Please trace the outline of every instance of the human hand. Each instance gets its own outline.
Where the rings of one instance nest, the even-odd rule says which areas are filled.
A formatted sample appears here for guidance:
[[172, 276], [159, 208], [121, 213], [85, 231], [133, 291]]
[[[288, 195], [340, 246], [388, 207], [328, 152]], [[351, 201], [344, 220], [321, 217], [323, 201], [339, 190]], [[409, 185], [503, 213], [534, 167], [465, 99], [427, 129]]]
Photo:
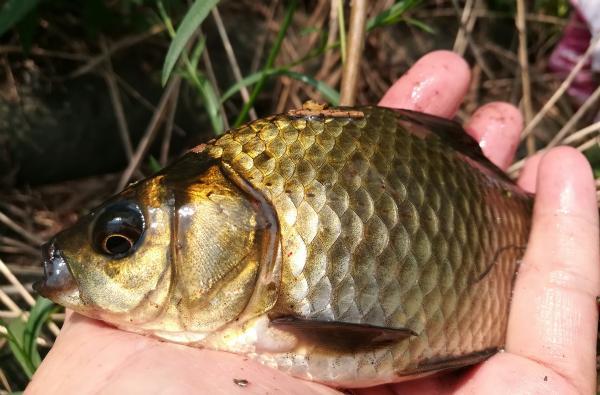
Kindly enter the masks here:
[[[600, 292], [598, 217], [594, 182], [587, 160], [574, 149], [562, 147], [529, 160], [518, 182], [524, 189], [537, 192], [532, 233], [517, 279], [510, 314], [506, 351], [474, 367], [462, 371], [409, 382], [358, 390], [355, 394], [446, 393], [561, 393], [592, 393], [595, 387], [595, 351], [597, 316], [596, 297]], [[118, 330], [73, 313], [68, 317], [54, 346], [35, 375], [26, 393], [31, 394], [131, 393], [160, 394], [196, 393], [229, 394], [237, 393], [336, 394], [335, 390], [318, 384], [296, 379], [237, 355], [176, 345]], [[451, 118], [459, 106], [467, 89], [470, 77], [467, 65], [458, 56], [448, 52], [434, 52], [421, 59], [386, 94], [379, 104], [390, 107], [407, 108]], [[467, 131], [479, 141], [486, 155], [500, 167], [506, 168], [513, 158], [522, 125], [520, 114], [510, 105], [494, 102], [479, 109], [466, 126]], [[245, 388], [235, 384], [233, 379], [244, 379], [249, 382]]]

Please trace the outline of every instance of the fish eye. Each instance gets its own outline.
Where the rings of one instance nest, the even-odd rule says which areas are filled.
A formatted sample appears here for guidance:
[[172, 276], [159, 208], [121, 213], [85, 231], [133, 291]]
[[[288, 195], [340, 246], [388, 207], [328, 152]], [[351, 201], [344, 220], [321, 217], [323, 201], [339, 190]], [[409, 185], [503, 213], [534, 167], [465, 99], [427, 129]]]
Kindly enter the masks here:
[[100, 213], [92, 224], [91, 236], [93, 245], [96, 251], [102, 254], [115, 258], [122, 258], [129, 255], [135, 251], [139, 242], [143, 235], [145, 228], [145, 222], [144, 217], [140, 209], [135, 203], [129, 202], [119, 202], [104, 208]]

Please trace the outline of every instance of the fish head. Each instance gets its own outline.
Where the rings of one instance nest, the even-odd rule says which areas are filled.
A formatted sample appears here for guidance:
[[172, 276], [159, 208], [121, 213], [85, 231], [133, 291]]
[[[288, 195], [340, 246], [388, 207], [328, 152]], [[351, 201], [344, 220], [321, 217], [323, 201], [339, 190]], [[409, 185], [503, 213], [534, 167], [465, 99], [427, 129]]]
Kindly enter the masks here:
[[168, 286], [169, 279], [162, 278], [169, 273], [170, 221], [168, 204], [160, 198], [161, 191], [155, 179], [149, 179], [127, 189], [84, 216], [73, 226], [59, 233], [42, 247], [44, 278], [35, 285], [36, 291], [57, 303], [86, 315], [116, 323], [145, 303], [166, 293], [159, 288]]
[[[214, 163], [204, 163], [188, 157], [160, 173], [130, 187], [80, 219], [74, 226], [58, 234], [43, 247], [44, 279], [34, 286], [38, 292], [59, 304], [91, 317], [100, 319], [121, 328], [141, 333], [208, 333], [239, 319], [247, 311], [258, 306], [264, 310], [273, 304], [264, 300], [264, 293], [253, 299], [264, 261], [273, 257], [267, 250], [272, 247], [272, 227], [262, 220], [259, 205]], [[264, 286], [273, 289], [271, 283]]]

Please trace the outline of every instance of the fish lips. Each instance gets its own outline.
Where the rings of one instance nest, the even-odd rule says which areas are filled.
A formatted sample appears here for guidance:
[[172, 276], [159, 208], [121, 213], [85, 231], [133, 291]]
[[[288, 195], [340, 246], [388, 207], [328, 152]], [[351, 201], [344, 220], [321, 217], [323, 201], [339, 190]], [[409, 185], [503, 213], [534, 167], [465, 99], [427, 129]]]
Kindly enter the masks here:
[[37, 282], [33, 286], [34, 290], [43, 296], [53, 300], [58, 296], [73, 292], [77, 287], [76, 283], [66, 261], [59, 250], [56, 245], [56, 239], [52, 239], [41, 247], [42, 250], [44, 275], [43, 279]]

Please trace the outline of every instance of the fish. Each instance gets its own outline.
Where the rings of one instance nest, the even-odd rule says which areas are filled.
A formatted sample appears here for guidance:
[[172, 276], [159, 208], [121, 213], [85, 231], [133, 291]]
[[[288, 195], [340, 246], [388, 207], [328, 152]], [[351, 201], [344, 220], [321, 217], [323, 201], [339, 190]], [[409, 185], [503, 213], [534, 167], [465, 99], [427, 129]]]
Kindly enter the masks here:
[[309, 106], [249, 122], [191, 150], [154, 175], [130, 185], [43, 245], [44, 278], [34, 286], [41, 295], [77, 312], [128, 331], [186, 345], [241, 354], [296, 377], [338, 387], [355, 388], [402, 381], [475, 364], [499, 352], [505, 343], [512, 288], [530, 231], [533, 198], [484, 156], [479, 146], [456, 122], [417, 112], [373, 106], [345, 108]]

